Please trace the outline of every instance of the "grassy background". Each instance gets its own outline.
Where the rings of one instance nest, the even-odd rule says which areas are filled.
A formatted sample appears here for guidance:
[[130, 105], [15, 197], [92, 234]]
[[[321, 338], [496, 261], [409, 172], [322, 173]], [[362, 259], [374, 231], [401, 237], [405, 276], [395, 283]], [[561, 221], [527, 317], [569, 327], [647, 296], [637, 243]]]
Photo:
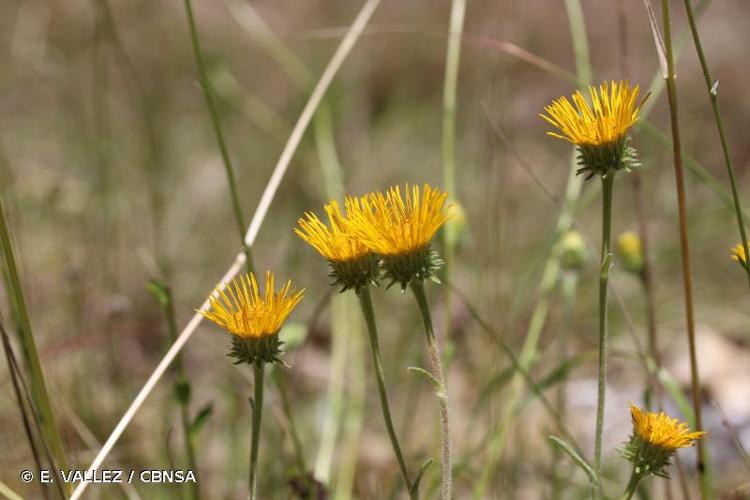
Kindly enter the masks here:
[[[181, 327], [239, 251], [225, 177], [197, 77], [181, 2], [113, 2], [108, 15], [101, 1], [7, 1], [0, 5], [0, 187], [10, 217], [40, 354], [71, 465], [85, 468], [169, 345], [161, 312], [145, 283], [154, 276], [171, 284]], [[467, 214], [453, 279], [514, 351], [519, 349], [537, 299], [540, 271], [559, 207], [529, 175], [530, 169], [553, 195], [562, 197], [571, 154], [566, 144], [546, 138], [547, 125], [536, 115], [552, 98], [572, 92], [571, 84], [472, 37], [462, 47], [457, 116], [457, 198]], [[449, 3], [384, 2], [328, 93], [346, 192], [354, 194], [405, 182], [441, 184], [442, 91]], [[734, 216], [704, 182], [689, 174], [688, 191], [700, 359], [717, 492], [726, 494], [747, 481], [748, 472], [713, 402], [719, 402], [745, 446], [750, 446], [750, 359], [746, 278], [727, 253], [738, 239]], [[221, 117], [237, 175], [243, 208], [250, 215], [307, 96], [239, 26], [223, 2], [196, 1], [195, 10], [211, 78], [219, 92]], [[353, 402], [365, 396], [353, 491], [358, 498], [386, 498], [399, 488], [396, 466], [383, 428], [367, 354], [354, 347], [348, 360], [350, 378], [330, 381], [330, 313], [326, 310], [300, 346], [288, 355], [291, 401], [310, 469], [314, 466], [329, 405], [328, 386], [342, 381]], [[198, 442], [199, 483], [206, 498], [243, 497], [249, 442], [249, 372], [235, 369], [224, 357], [228, 341], [213, 326], [203, 325], [184, 350], [185, 367], [193, 385], [193, 410], [211, 402], [214, 410]], [[507, 394], [507, 358], [489, 342], [464, 308], [454, 301], [449, 380], [452, 403], [458, 496], [467, 497], [482, 466], [486, 438], [500, 416]], [[656, 277], [659, 333], [666, 367], [685, 388], [689, 386], [671, 150], [636, 131]], [[320, 208], [326, 193], [311, 132], [294, 159], [254, 247], [255, 266], [292, 278], [308, 295], [292, 319], [306, 325], [327, 289], [325, 264], [291, 232], [302, 211]], [[374, 292], [395, 419], [412, 469], [436, 451], [436, 407], [427, 385], [404, 368], [423, 363], [419, 318], [412, 302], [394, 289]], [[714, 1], [699, 22], [705, 48], [715, 77], [743, 198], [748, 199], [750, 104], [745, 92], [750, 24], [745, 0]], [[559, 363], [559, 339], [564, 335], [580, 360], [568, 380], [569, 426], [590, 454], [595, 392], [596, 258], [582, 270], [574, 310], [568, 315], [556, 291], [533, 373], [539, 380]], [[626, 402], [641, 400], [644, 379], [631, 334], [645, 341], [644, 301], [635, 279], [615, 266], [612, 284], [625, 305], [612, 313], [613, 348], [605, 436], [606, 470], [615, 481], [624, 481], [629, 471], [615, 450], [631, 431]], [[465, 33], [511, 42], [573, 73], [576, 65], [563, 1], [469, 1]], [[623, 53], [614, 3], [585, 0], [583, 4], [595, 81], [623, 77], [647, 87], [658, 67], [647, 18], [640, 2], [626, 2], [628, 76], [621, 73]], [[317, 78], [358, 8], [352, 1], [300, 2], [253, 2], [262, 17]], [[537, 403], [524, 406], [487, 494], [491, 498], [543, 498], [550, 495], [551, 451], [544, 437], [554, 430]], [[160, 469], [183, 463], [178, 410], [166, 380], [155, 391], [110, 457], [124, 467]], [[694, 49], [688, 42], [676, 68], [684, 149], [728, 187], [719, 143]], [[1, 370], [0, 387], [0, 479], [22, 495], [37, 496], [39, 489], [21, 484], [17, 472], [32, 465], [6, 369]], [[285, 475], [293, 460], [278, 421], [282, 421], [278, 396], [269, 385], [259, 487], [263, 498], [288, 498]], [[596, 255], [600, 217], [598, 185], [586, 183], [577, 224]], [[614, 233], [636, 228], [631, 180], [622, 175], [616, 187]], [[178, 487], [137, 485], [142, 498], [176, 497]], [[657, 128], [668, 132], [666, 99], [660, 95], [650, 119]], [[440, 305], [444, 290], [430, 285], [440, 336], [446, 330]], [[527, 170], [491, 128], [487, 113], [504, 129]], [[348, 456], [342, 437], [333, 458], [332, 485]], [[586, 479], [576, 471], [566, 496], [577, 499]], [[105, 498], [124, 494], [120, 489], [95, 486], [88, 491]], [[680, 2], [673, 2], [676, 32], [686, 25]], [[350, 335], [362, 336], [353, 310]], [[681, 455], [690, 474], [693, 451]], [[434, 484], [439, 467], [431, 468], [427, 481]], [[11, 317], [3, 299], [3, 318]]]

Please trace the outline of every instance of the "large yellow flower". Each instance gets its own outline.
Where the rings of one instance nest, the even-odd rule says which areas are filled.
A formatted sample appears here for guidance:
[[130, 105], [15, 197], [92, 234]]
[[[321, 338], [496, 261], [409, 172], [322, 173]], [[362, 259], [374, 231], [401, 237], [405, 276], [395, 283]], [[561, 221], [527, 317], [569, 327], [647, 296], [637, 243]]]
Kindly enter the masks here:
[[361, 198], [346, 198], [347, 219], [351, 230], [359, 239], [366, 246], [372, 251], [383, 256], [404, 256], [424, 249], [429, 246], [435, 234], [448, 218], [445, 202], [448, 194], [425, 184], [421, 192], [418, 186], [404, 186], [405, 198], [398, 186], [391, 187], [384, 193], [379, 191], [368, 194]]
[[348, 230], [345, 218], [342, 214], [339, 205], [336, 201], [331, 201], [323, 207], [328, 217], [329, 225], [324, 224], [314, 213], [306, 212], [305, 217], [298, 220], [299, 228], [295, 228], [295, 233], [317, 250], [327, 260], [335, 262], [350, 262], [361, 258], [369, 253], [369, 249]]
[[565, 97], [561, 97], [545, 108], [546, 114], [539, 115], [557, 129], [562, 133], [548, 132], [550, 136], [562, 139], [582, 147], [612, 145], [622, 141], [630, 128], [637, 120], [639, 112], [645, 100], [637, 104], [639, 86], [631, 87], [628, 82], [616, 82], [612, 81], [608, 87], [606, 83], [599, 86], [598, 91], [594, 86], [589, 87], [590, 104], [579, 90], [572, 95], [573, 104]]
[[209, 296], [210, 311], [199, 311], [205, 317], [226, 330], [234, 336], [247, 340], [257, 339], [277, 335], [284, 321], [303, 297], [304, 290], [293, 292], [291, 288], [291, 280], [287, 282], [279, 291], [275, 292], [275, 279], [272, 272], [267, 271], [265, 278], [265, 288], [262, 295], [255, 277], [252, 273], [243, 275], [235, 279], [222, 291], [219, 287]]
[[641, 440], [649, 445], [666, 451], [673, 452], [680, 448], [691, 447], [697, 440], [706, 436], [705, 431], [691, 432], [686, 424], [675, 418], [671, 418], [663, 412], [655, 413], [642, 410], [631, 403], [630, 408], [634, 431]]

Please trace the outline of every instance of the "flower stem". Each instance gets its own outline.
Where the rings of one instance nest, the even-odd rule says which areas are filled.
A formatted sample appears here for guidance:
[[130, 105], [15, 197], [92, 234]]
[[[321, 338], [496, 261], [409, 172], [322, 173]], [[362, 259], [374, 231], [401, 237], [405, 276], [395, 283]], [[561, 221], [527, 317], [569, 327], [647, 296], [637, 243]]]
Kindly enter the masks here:
[[254, 395], [252, 407], [252, 422], [251, 447], [249, 469], [249, 483], [248, 500], [255, 500], [257, 483], [256, 476], [259, 443], [263, 401], [263, 391], [264, 365], [257, 362], [253, 364], [254, 374]]
[[612, 202], [615, 171], [611, 170], [602, 177], [602, 190], [603, 198], [601, 264], [599, 287], [599, 355], [596, 424], [595, 437], [594, 468], [598, 481], [595, 490], [595, 498], [599, 498], [601, 494], [601, 483], [600, 479], [602, 451], [602, 438], [604, 418], [607, 366], [608, 316], [608, 285], [609, 271], [612, 261], [612, 255], [610, 251]]
[[412, 484], [393, 425], [386, 389], [375, 320], [370, 292], [368, 287], [364, 287], [359, 290], [357, 294], [362, 312], [366, 322], [372, 355], [383, 416], [391, 443], [398, 462], [403, 481], [411, 498], [417, 500], [417, 492], [412, 490]]
[[637, 490], [638, 486], [643, 478], [644, 478], [644, 474], [639, 474], [634, 470], [631, 475], [630, 479], [628, 483], [625, 491], [622, 497], [622, 500], [630, 500], [633, 496]]
[[[702, 405], [700, 389], [700, 377], [698, 369], [696, 348], [693, 291], [687, 219], [686, 195], [679, 127], [677, 103], [677, 94], [675, 78], [671, 31], [670, 8], [668, 0], [661, 0], [664, 31], [664, 41], [667, 63], [666, 81], [670, 112], [676, 187], [678, 202], [679, 232], [681, 248], [684, 295], [691, 374], [691, 388], [695, 421], [693, 426], [697, 430], [702, 430]], [[697, 467], [701, 481], [701, 495], [703, 499], [712, 498], [711, 487], [711, 478], [706, 466], [707, 451], [703, 442], [698, 440], [697, 447], [698, 454]]]
[[438, 400], [440, 411], [441, 434], [442, 494], [442, 500], [448, 500], [452, 498], [452, 480], [451, 447], [448, 400], [447, 391], [441, 358], [434, 331], [429, 307], [422, 282], [417, 280], [412, 280], [410, 286], [417, 302], [423, 319], [430, 358], [431, 370], [437, 384], [436, 393]]

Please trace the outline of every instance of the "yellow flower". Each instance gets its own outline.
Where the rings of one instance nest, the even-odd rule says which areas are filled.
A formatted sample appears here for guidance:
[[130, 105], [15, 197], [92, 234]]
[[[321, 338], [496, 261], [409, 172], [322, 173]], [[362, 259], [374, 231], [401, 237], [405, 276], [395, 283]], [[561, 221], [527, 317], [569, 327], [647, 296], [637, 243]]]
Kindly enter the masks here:
[[359, 199], [348, 197], [346, 203], [349, 225], [353, 233], [372, 251], [383, 256], [401, 256], [425, 249], [430, 243], [436, 232], [448, 219], [445, 203], [448, 194], [425, 184], [420, 194], [419, 186], [405, 187], [405, 197], [403, 197], [398, 186], [392, 187], [385, 193], [380, 192], [370, 193]]
[[642, 273], [644, 264], [644, 257], [642, 243], [638, 234], [633, 231], [628, 231], [621, 234], [617, 240], [617, 248], [618, 254], [626, 270], [635, 273]]
[[384, 277], [391, 280], [389, 286], [399, 281], [403, 290], [413, 280], [423, 281], [427, 278], [437, 281], [436, 273], [442, 263], [436, 252], [431, 249], [430, 244], [436, 232], [449, 218], [446, 205], [447, 193], [425, 184], [421, 192], [418, 186], [410, 187], [406, 184], [403, 197], [398, 186], [389, 188], [385, 193], [378, 191], [359, 198], [348, 197], [346, 201], [347, 223], [350, 231], [366, 246], [374, 253], [381, 257]]
[[674, 451], [678, 449], [693, 446], [696, 441], [706, 436], [707, 432], [690, 432], [687, 424], [675, 418], [671, 418], [663, 412], [655, 413], [642, 410], [635, 405], [631, 404], [630, 409], [635, 433], [645, 442], [651, 445], [665, 450]]
[[290, 280], [276, 293], [274, 289], [275, 279], [272, 272], [266, 271], [265, 288], [261, 295], [255, 276], [251, 273], [235, 278], [223, 291], [218, 286], [208, 299], [211, 310], [207, 311], [199, 311], [203, 316], [226, 330], [234, 336], [248, 340], [272, 336], [276, 335], [287, 317], [301, 300], [305, 290], [292, 292]]
[[740, 243], [731, 249], [731, 258], [735, 261], [739, 263], [743, 267], [747, 267], [747, 260], [744, 246]]
[[589, 87], [591, 106], [580, 91], [576, 91], [572, 97], [575, 108], [566, 97], [561, 97], [545, 108], [547, 115], [539, 114], [542, 118], [561, 131], [563, 133], [547, 132], [551, 136], [562, 139], [579, 146], [600, 146], [616, 144], [623, 140], [631, 126], [637, 121], [639, 112], [645, 100], [638, 104], [639, 86], [631, 87], [628, 82], [617, 82], [611, 81], [609, 88], [606, 83], [599, 86], [598, 91], [594, 86]]
[[345, 218], [341, 212], [338, 202], [332, 201], [324, 206], [329, 221], [330, 227], [320, 220], [314, 213], [306, 212], [305, 217], [298, 220], [299, 228], [295, 228], [295, 233], [317, 250], [327, 260], [337, 262], [346, 262], [358, 259], [369, 253], [369, 249], [349, 232], [345, 223]]

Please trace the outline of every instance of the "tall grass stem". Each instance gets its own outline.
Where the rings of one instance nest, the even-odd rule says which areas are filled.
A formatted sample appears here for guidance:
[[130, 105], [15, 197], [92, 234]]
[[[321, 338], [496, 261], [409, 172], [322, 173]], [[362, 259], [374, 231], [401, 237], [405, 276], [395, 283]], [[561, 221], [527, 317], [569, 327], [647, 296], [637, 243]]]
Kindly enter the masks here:
[[[244, 234], [246, 226], [240, 202], [235, 173], [222, 129], [213, 88], [208, 78], [192, 7], [191, 0], [183, 0], [190, 32], [191, 42], [198, 70], [199, 79], [210, 115], [211, 122], [216, 138], [228, 182], [234, 218], [240, 234]], [[243, 250], [246, 255], [249, 269], [253, 268], [251, 251], [249, 246], [243, 241]]]
[[[672, 135], [675, 176], [679, 219], [679, 234], [682, 258], [682, 270], [687, 331], [690, 361], [691, 381], [691, 389], [696, 430], [702, 430], [702, 410], [701, 385], [697, 359], [692, 276], [689, 240], [687, 224], [687, 205], [683, 163], [679, 127], [677, 93], [675, 78], [671, 30], [670, 9], [669, 0], [661, 0], [664, 36], [664, 48], [667, 68], [666, 77]], [[701, 485], [701, 495], [703, 500], [712, 499], [711, 477], [707, 462], [707, 452], [705, 443], [699, 440], [697, 444], [698, 458], [696, 463]]]
[[[733, 162], [727, 141], [723, 122], [718, 105], [718, 81], [714, 81], [709, 70], [697, 25], [694, 11], [691, 0], [684, 0], [685, 9], [693, 39], [704, 77], [715, 120], [730, 183], [732, 196], [736, 214], [738, 226], [742, 244], [745, 250], [745, 255], [750, 255], [742, 207], [737, 185]], [[750, 266], [745, 266], [748, 277], [748, 282], [750, 285]]]
[[2, 200], [0, 200], [0, 238], [6, 270], [6, 280], [19, 335], [19, 342], [30, 380], [30, 388], [31, 396], [39, 420], [43, 438], [50, 448], [52, 456], [55, 462], [54, 467], [65, 470], [67, 462], [62, 441], [52, 409], [43, 372], [37, 350], [25, 297], [19, 274], [12, 242], [6, 218]]

